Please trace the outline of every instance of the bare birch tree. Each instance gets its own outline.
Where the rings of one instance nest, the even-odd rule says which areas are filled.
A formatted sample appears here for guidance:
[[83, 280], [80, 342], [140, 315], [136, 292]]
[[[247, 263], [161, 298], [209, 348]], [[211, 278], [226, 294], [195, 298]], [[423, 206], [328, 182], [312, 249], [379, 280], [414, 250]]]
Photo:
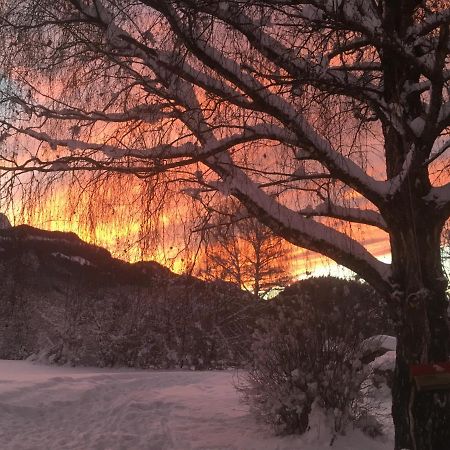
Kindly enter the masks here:
[[283, 239], [277, 236], [254, 217], [248, 217], [235, 201], [227, 201], [219, 203], [207, 219], [208, 223], [202, 230], [203, 251], [204, 257], [200, 268], [202, 276], [206, 278], [220, 279], [231, 282], [252, 293], [255, 297], [260, 298], [268, 294], [272, 288], [286, 286], [293, 278], [290, 272], [289, 249]]
[[[110, 171], [146, 177], [173, 170], [184, 177], [191, 195], [200, 197], [211, 188], [238, 199], [256, 218], [290, 243], [325, 255], [357, 273], [386, 297], [396, 326], [398, 342], [393, 404], [397, 449], [444, 450], [450, 441], [450, 392], [416, 393], [408, 371], [411, 364], [449, 362], [449, 330], [445, 279], [440, 256], [440, 235], [450, 211], [450, 190], [448, 157], [450, 116], [449, 87], [449, 2], [426, 0], [312, 0], [308, 1], [260, 0], [3, 0], [0, 7], [1, 95], [2, 183], [36, 172]], [[362, 224], [388, 233], [393, 263], [382, 263], [364, 247], [363, 234], [356, 231]]]

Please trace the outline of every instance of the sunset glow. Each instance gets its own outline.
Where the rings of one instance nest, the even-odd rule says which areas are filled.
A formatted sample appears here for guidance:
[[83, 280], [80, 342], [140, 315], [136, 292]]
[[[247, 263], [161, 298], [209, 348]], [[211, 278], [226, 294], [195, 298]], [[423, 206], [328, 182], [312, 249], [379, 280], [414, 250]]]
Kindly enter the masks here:
[[[188, 211], [191, 199], [181, 198], [178, 202], [178, 210], [167, 210], [153, 218], [153, 227], [166, 230], [164, 241], [150, 246], [142, 234], [146, 218], [140, 215], [141, 210], [138, 204], [133, 202], [131, 192], [139, 196], [141, 187], [138, 180], [131, 178], [128, 187], [130, 195], [125, 199], [121, 190], [123, 202], [108, 209], [99, 204], [104, 201], [105, 192], [78, 193], [64, 185], [48, 193], [46, 198], [42, 199], [37, 204], [26, 207], [23, 213], [16, 204], [15, 211], [11, 210], [10, 215], [19, 223], [26, 223], [36, 227], [53, 231], [75, 232], [82, 240], [106, 248], [116, 257], [131, 262], [143, 260], [152, 260], [169, 267], [176, 273], [183, 273], [190, 265], [185, 247], [185, 230], [180, 222], [180, 212]], [[289, 269], [295, 280], [313, 276], [331, 275], [349, 277], [351, 272], [321, 255], [287, 244], [288, 250], [287, 257]], [[365, 237], [363, 239], [368, 250], [381, 259], [389, 259], [389, 243], [386, 233], [367, 226], [360, 226], [355, 232]], [[92, 195], [98, 199], [94, 203], [98, 207], [97, 211], [90, 209], [89, 203], [93, 201]], [[113, 188], [106, 196], [112, 198], [115, 194]], [[196, 265], [200, 267], [202, 263], [200, 259]], [[201, 252], [198, 257], [204, 257]]]

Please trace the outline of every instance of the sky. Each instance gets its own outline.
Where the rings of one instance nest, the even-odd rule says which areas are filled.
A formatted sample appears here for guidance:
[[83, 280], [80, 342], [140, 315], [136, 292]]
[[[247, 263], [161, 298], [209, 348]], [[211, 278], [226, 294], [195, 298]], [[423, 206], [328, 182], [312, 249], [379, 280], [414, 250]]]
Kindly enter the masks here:
[[[105, 247], [118, 257], [134, 262], [142, 258], [155, 260], [169, 266], [179, 273], [186, 268], [179, 251], [185, 245], [184, 227], [182, 217], [185, 211], [179, 204], [171, 204], [151, 223], [143, 223], [135, 217], [142, 205], [138, 197], [140, 193], [134, 189], [134, 184], [120, 186], [120, 196], [127, 195], [127, 200], [118, 204], [118, 196], [116, 191], [99, 194], [99, 189], [92, 191], [90, 196], [75, 193], [70, 200], [71, 205], [67, 206], [66, 192], [64, 188], [52, 192], [49, 199], [44, 196], [42, 201], [35, 205], [32, 213], [19, 214], [15, 212], [8, 214], [13, 223], [27, 223], [50, 230], [73, 231], [83, 239]], [[345, 276], [350, 273], [326, 258], [308, 251], [292, 247], [289, 256], [291, 270], [295, 277], [303, 278], [312, 275], [334, 275]], [[354, 234], [372, 254], [385, 261], [389, 261], [389, 242], [386, 234], [372, 227], [359, 227]], [[383, 177], [382, 147], [376, 136], [364, 142], [373, 160], [368, 161], [369, 171], [378, 178]], [[155, 234], [153, 241], [145, 247], [140, 239], [141, 234]], [[104, 136], [96, 129], [91, 138], [97, 142], [101, 142]], [[56, 81], [51, 83], [52, 89], [62, 90]], [[342, 136], [345, 142], [347, 129], [343, 126]], [[35, 82], [47, 88], [46, 81]], [[56, 98], [60, 92], [51, 92]], [[100, 199], [104, 204], [99, 207]]]
[[[106, 248], [116, 257], [132, 262], [144, 259], [153, 260], [170, 267], [173, 271], [181, 273], [187, 269], [184, 260], [186, 256], [181, 251], [186, 242], [186, 232], [180, 221], [180, 216], [186, 215], [189, 207], [179, 202], [175, 208], [170, 205], [157, 219], [156, 228], [165, 230], [155, 241], [145, 246], [140, 238], [143, 226], [138, 217], [140, 204], [115, 203], [114, 207], [108, 205], [107, 199], [98, 197], [97, 201], [103, 200], [106, 206], [92, 214], [81, 195], [76, 198], [79, 203], [74, 205], [70, 194], [63, 186], [48, 193], [48, 198], [21, 213], [16, 209], [15, 213], [9, 212], [13, 224], [27, 223], [40, 228], [57, 231], [67, 231], [77, 233], [83, 240]], [[288, 266], [295, 280], [315, 276], [333, 276], [346, 277], [353, 276], [352, 272], [321, 255], [289, 244], [287, 254]], [[376, 257], [386, 262], [390, 261], [389, 244], [387, 236], [384, 232], [371, 227], [363, 226], [359, 234], [363, 236], [362, 242]]]

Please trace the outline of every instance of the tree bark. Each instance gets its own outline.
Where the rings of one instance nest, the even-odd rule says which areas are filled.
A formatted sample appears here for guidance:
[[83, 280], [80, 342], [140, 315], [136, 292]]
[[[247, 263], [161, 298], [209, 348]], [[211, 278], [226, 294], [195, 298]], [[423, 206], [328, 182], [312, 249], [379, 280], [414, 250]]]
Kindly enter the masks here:
[[[392, 288], [390, 304], [396, 326], [397, 344], [396, 368], [394, 377], [392, 414], [395, 426], [395, 450], [450, 450], [450, 391], [432, 392], [418, 392], [410, 375], [410, 365], [445, 362], [449, 361], [449, 327], [447, 313], [448, 301], [446, 297], [447, 281], [443, 272], [440, 254], [440, 238], [445, 217], [438, 217], [434, 205], [426, 203], [425, 199], [431, 188], [428, 171], [423, 163], [429, 155], [430, 148], [427, 142], [407, 133], [399, 133], [389, 121], [382, 124], [385, 140], [387, 178], [393, 178], [403, 171], [408, 155], [414, 155], [413, 167], [396, 198], [390, 199], [382, 212], [389, 228], [392, 257]], [[403, 97], [405, 82], [414, 84], [420, 81], [420, 74], [408, 61], [398, 59], [388, 44], [380, 50], [384, 76], [384, 97], [386, 102], [403, 108], [405, 119], [410, 121], [425, 114], [419, 92]], [[413, 0], [401, 0], [397, 2], [380, 2], [383, 8], [383, 27], [387, 35], [395, 35], [402, 39], [407, 39], [407, 30], [414, 22], [414, 14], [420, 2]]]
[[450, 391], [418, 392], [410, 375], [410, 364], [444, 363], [449, 361], [450, 334], [447, 313], [448, 301], [446, 295], [447, 281], [443, 273], [440, 256], [440, 240], [441, 224], [433, 225], [433, 218], [430, 211], [427, 215], [417, 207], [410, 211], [413, 223], [403, 223], [403, 229], [391, 234], [391, 238], [395, 287], [391, 296], [391, 303], [397, 330], [397, 347], [396, 368], [394, 377], [392, 414], [395, 426], [395, 450], [405, 449], [416, 450], [450, 450]]

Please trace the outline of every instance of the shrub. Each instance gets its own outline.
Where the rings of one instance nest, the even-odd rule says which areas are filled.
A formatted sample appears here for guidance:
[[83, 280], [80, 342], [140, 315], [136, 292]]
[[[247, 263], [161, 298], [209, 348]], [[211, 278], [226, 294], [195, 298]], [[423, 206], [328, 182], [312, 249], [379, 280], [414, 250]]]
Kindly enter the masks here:
[[329, 278], [303, 281], [288, 289], [269, 304], [266, 315], [258, 323], [252, 347], [254, 359], [247, 381], [243, 387], [243, 391], [254, 408], [281, 433], [304, 433], [308, 428], [310, 412], [315, 401], [333, 420], [334, 433], [343, 433], [348, 422], [357, 417], [357, 404], [363, 382], [368, 378], [368, 369], [361, 363], [360, 342], [368, 335], [386, 330], [377, 328], [377, 320], [382, 328], [385, 323], [378, 315], [377, 304], [380, 300], [361, 283]]
[[200, 370], [241, 366], [247, 362], [257, 303], [252, 296], [244, 293], [231, 285], [219, 283], [204, 283], [197, 280], [186, 278], [186, 283], [170, 286], [165, 290], [149, 292], [146, 288], [132, 287], [118, 287], [94, 291], [89, 295], [78, 295], [76, 291], [67, 297], [58, 308], [52, 306], [50, 314], [57, 317], [55, 335], [47, 352], [34, 352], [45, 355], [53, 363], [104, 367], [123, 366], [145, 368], [186, 368]]

